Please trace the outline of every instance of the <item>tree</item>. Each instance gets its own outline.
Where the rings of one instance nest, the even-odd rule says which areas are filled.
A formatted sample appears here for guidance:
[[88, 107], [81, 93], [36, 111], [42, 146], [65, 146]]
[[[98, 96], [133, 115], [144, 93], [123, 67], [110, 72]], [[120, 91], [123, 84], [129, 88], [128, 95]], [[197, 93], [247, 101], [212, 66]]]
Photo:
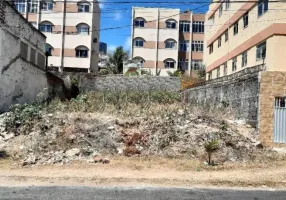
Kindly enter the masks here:
[[100, 70], [100, 74], [102, 75], [113, 74], [122, 74], [123, 72], [123, 62], [128, 59], [128, 52], [124, 50], [122, 46], [120, 46], [116, 48], [115, 51], [109, 54], [108, 57], [106, 64], [106, 66]]
[[206, 70], [204, 65], [199, 69], [197, 74], [199, 79], [205, 79], [206, 77]]
[[204, 147], [206, 152], [207, 152], [208, 156], [208, 164], [211, 165], [211, 157], [214, 152], [219, 149], [219, 143], [218, 141], [213, 139], [214, 140], [208, 141], [210, 142], [205, 143]]
[[123, 62], [128, 59], [129, 55], [128, 57], [128, 52], [124, 51], [123, 47], [121, 46], [120, 46], [115, 49], [115, 50], [110, 56], [109, 60], [111, 64], [112, 65], [117, 69], [118, 73], [123, 73]]

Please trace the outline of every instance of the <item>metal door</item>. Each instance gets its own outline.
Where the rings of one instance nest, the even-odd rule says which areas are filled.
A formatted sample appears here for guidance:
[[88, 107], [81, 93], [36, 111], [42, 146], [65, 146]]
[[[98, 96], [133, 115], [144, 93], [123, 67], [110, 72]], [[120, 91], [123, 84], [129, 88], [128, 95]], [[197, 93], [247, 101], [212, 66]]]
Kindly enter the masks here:
[[286, 97], [278, 97], [276, 98], [275, 99], [274, 118], [274, 143], [286, 143], [286, 108], [285, 104], [286, 100]]

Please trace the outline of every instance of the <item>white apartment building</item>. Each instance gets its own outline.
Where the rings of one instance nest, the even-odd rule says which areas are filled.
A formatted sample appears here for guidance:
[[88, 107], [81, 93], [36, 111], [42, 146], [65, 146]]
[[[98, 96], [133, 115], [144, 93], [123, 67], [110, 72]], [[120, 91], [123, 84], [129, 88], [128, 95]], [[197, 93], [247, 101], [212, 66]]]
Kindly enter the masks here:
[[99, 34], [100, 22], [100, 10], [98, 2], [74, 0], [64, 1], [40, 0], [18, 0], [13, 2], [16, 9], [31, 23], [43, 33], [46, 35], [46, 50], [50, 56], [48, 56], [48, 68], [60, 71], [69, 71], [94, 72], [98, 71]]
[[286, 71], [286, 68], [280, 64], [285, 62], [286, 28], [286, 14], [285, 10], [286, 6], [286, 2], [277, 2], [273, 0], [244, 1], [234, 0], [232, 1], [228, 0], [222, 1], [214, 0], [207, 11], [206, 42], [206, 50], [204, 54], [207, 75], [206, 80], [213, 79], [233, 74], [246, 68], [264, 64], [266, 67], [266, 71]]
[[140, 60], [143, 64], [143, 68], [151, 71], [155, 75], [157, 71], [163, 76], [168, 75], [168, 71], [174, 72], [179, 69], [184, 71], [188, 75], [192, 74], [198, 70], [203, 66], [204, 33], [204, 26], [205, 14], [194, 14], [190, 11], [181, 13], [179, 9], [157, 8], [133, 7], [132, 12], [132, 25], [131, 42], [132, 46], [131, 51], [131, 58], [134, 60]]

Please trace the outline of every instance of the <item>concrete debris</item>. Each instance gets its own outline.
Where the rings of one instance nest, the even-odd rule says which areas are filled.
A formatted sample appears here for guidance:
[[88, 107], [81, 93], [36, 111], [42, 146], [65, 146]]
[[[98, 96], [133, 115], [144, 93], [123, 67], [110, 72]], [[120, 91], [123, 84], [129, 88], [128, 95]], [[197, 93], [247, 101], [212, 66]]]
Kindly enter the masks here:
[[207, 156], [204, 148], [205, 143], [209, 140], [214, 139], [219, 141], [220, 147], [218, 151], [212, 156], [216, 163], [223, 163], [227, 161], [235, 161], [246, 162], [256, 156], [262, 154], [274, 152], [263, 149], [263, 145], [257, 139], [257, 130], [246, 125], [244, 121], [240, 120], [226, 120], [226, 116], [220, 116], [217, 114], [197, 112], [180, 107], [172, 109], [168, 107], [164, 110], [163, 108], [156, 111], [150, 110], [142, 111], [141, 115], [120, 115], [120, 117], [114, 118], [109, 115], [85, 113], [61, 113], [45, 114], [42, 118], [35, 122], [27, 125], [30, 130], [29, 134], [24, 134], [27, 132], [21, 132], [22, 127], [26, 128], [24, 124], [20, 126], [19, 132], [19, 136], [9, 132], [5, 132], [5, 128], [3, 120], [3, 114], [0, 118], [0, 147], [15, 158], [22, 160], [22, 165], [29, 165], [64, 164], [78, 160], [90, 163], [99, 163], [107, 164], [111, 161], [105, 156], [118, 154], [128, 156], [145, 156], [152, 155], [172, 157], [187, 156], [191, 159], [200, 159], [202, 162], [207, 160]]
[[78, 156], [80, 152], [80, 149], [76, 148], [72, 148], [74, 149], [71, 149], [67, 151], [66, 151], [65, 155], [68, 157]]

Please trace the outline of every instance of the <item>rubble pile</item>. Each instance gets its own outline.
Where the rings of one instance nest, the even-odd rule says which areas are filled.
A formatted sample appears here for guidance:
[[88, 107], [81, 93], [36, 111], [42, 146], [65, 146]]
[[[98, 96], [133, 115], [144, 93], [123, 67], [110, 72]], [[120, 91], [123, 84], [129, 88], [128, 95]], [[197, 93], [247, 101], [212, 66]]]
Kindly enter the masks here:
[[43, 114], [41, 118], [29, 124], [29, 131], [25, 128], [25, 124], [21, 124], [16, 131], [10, 132], [5, 128], [5, 118], [7, 114], [0, 116], [0, 150], [4, 150], [12, 157], [21, 161], [21, 165], [30, 165], [37, 164], [42, 165], [59, 163], [63, 164], [78, 160], [93, 163], [98, 163], [109, 164], [108, 155], [143, 156], [153, 155], [171, 157], [186, 156], [190, 158], [197, 159], [206, 160], [206, 154], [204, 148], [204, 144], [208, 141], [214, 139], [219, 141], [220, 147], [218, 151], [214, 154], [214, 158], [218, 163], [222, 163], [226, 161], [241, 161], [246, 162], [262, 154], [272, 154], [272, 151], [264, 149], [257, 139], [257, 133], [256, 129], [244, 123], [239, 123], [236, 121], [225, 120], [225, 116], [211, 113], [196, 112], [192, 109], [180, 108], [180, 106], [171, 108], [166, 107], [157, 112], [150, 112], [150, 109], [143, 113], [126, 116], [97, 113], [65, 113], [59, 112]]

